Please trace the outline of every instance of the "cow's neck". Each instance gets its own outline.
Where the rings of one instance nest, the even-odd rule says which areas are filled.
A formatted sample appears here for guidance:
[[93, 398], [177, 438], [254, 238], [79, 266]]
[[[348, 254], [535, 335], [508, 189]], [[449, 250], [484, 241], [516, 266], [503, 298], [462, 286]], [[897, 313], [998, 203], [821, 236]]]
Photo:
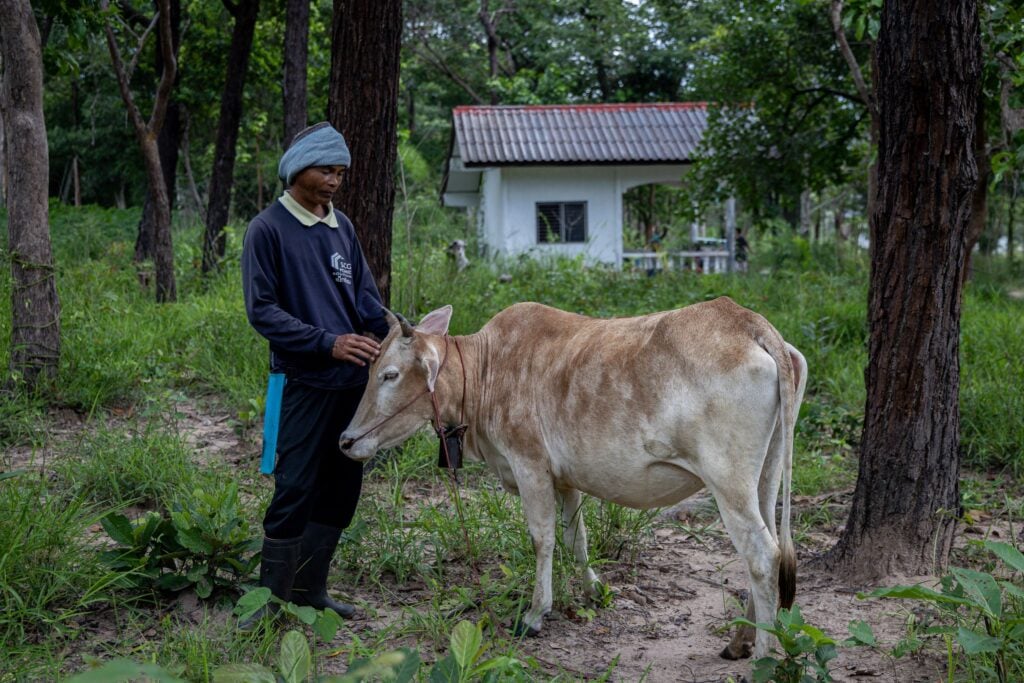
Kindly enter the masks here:
[[[482, 368], [479, 335], [475, 335], [449, 337], [447, 345], [447, 357], [437, 379], [435, 390], [442, 426], [450, 425], [469, 424], [472, 432], [472, 424], [477, 411], [478, 395], [482, 380], [480, 373]], [[438, 354], [443, 357], [445, 353], [445, 343], [443, 338], [438, 338]]]

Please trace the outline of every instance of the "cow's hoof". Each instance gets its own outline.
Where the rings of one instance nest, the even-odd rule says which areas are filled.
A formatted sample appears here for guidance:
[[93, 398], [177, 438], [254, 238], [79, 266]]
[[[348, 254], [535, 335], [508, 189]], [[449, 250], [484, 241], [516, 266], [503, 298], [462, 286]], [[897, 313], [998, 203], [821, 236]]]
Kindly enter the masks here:
[[744, 643], [737, 648], [732, 642], [720, 652], [720, 657], [727, 660], [736, 660], [749, 658], [752, 653], [752, 647], [750, 643]]
[[524, 636], [529, 637], [535, 637], [540, 634], [540, 629], [535, 628], [527, 624], [520, 619], [516, 619], [512, 627], [514, 636], [520, 638]]

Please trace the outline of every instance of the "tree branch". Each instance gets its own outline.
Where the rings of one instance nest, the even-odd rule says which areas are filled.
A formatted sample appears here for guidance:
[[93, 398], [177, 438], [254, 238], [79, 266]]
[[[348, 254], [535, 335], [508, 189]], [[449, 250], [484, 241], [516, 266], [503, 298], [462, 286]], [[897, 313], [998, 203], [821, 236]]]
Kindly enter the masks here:
[[845, 92], [825, 87], [815, 87], [793, 90], [796, 95], [815, 93], [824, 93], [828, 94], [855, 102], [862, 103], [864, 102], [859, 94]]
[[[104, 30], [109, 51], [121, 94], [130, 118], [137, 134], [142, 135], [145, 130], [145, 125], [130, 90], [128, 77], [119, 48], [114, 35], [109, 16], [104, 18]], [[109, 0], [101, 0], [100, 7], [105, 14], [109, 8]]]
[[867, 86], [858, 62], [853, 54], [845, 35], [842, 25], [842, 16], [843, 0], [832, 0], [830, 11], [831, 21], [837, 44], [849, 68], [856, 87], [862, 102], [869, 108], [873, 116], [877, 114], [875, 103]]
[[149, 130], [152, 135], [157, 135], [162, 128], [167, 109], [171, 91], [176, 77], [177, 66], [175, 57], [171, 24], [170, 0], [158, 0], [160, 25], [160, 41], [163, 64], [162, 72], [152, 113], [149, 124]]
[[431, 48], [425, 37], [421, 41], [422, 50], [414, 44], [410, 45], [412, 50], [429, 64], [440, 71], [465, 91], [473, 100], [475, 104], [484, 104], [484, 100], [475, 91], [472, 86], [447, 65], [442, 58], [435, 53]]
[[138, 38], [138, 45], [132, 58], [127, 70], [127, 76], [129, 83], [137, 66], [138, 60], [142, 53], [145, 41], [153, 29], [157, 27], [161, 13], [157, 12], [153, 17], [141, 37]]
[[1024, 127], [1024, 108], [1014, 108], [1010, 106], [1009, 100], [1010, 92], [1013, 88], [1013, 84], [1010, 73], [1018, 69], [1013, 59], [1003, 53], [998, 53], [997, 58], [1001, 65], [1000, 115], [1003, 132], [1004, 144], [1008, 146], [1010, 137]]

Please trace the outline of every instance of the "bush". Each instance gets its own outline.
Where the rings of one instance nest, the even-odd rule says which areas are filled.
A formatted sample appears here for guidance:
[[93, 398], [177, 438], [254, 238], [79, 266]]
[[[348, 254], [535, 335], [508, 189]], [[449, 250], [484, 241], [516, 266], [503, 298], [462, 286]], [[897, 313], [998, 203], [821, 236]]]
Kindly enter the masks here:
[[230, 484], [214, 494], [199, 490], [175, 503], [169, 519], [157, 512], [147, 513], [133, 523], [120, 513], [109, 513], [102, 521], [103, 527], [119, 547], [103, 553], [102, 558], [107, 565], [123, 575], [123, 582], [131, 587], [173, 592], [193, 587], [200, 598], [208, 598], [217, 589], [237, 589], [241, 581], [249, 577], [259, 562], [260, 539], [250, 537], [246, 520], [239, 515], [237, 486]]

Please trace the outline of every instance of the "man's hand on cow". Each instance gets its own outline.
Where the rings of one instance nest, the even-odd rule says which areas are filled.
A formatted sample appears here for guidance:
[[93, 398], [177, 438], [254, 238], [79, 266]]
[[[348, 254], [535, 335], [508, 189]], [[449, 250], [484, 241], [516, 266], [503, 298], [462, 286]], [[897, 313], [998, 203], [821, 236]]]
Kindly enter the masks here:
[[363, 366], [375, 360], [380, 353], [380, 346], [378, 342], [366, 336], [352, 333], [339, 335], [335, 340], [332, 350], [332, 358]]

